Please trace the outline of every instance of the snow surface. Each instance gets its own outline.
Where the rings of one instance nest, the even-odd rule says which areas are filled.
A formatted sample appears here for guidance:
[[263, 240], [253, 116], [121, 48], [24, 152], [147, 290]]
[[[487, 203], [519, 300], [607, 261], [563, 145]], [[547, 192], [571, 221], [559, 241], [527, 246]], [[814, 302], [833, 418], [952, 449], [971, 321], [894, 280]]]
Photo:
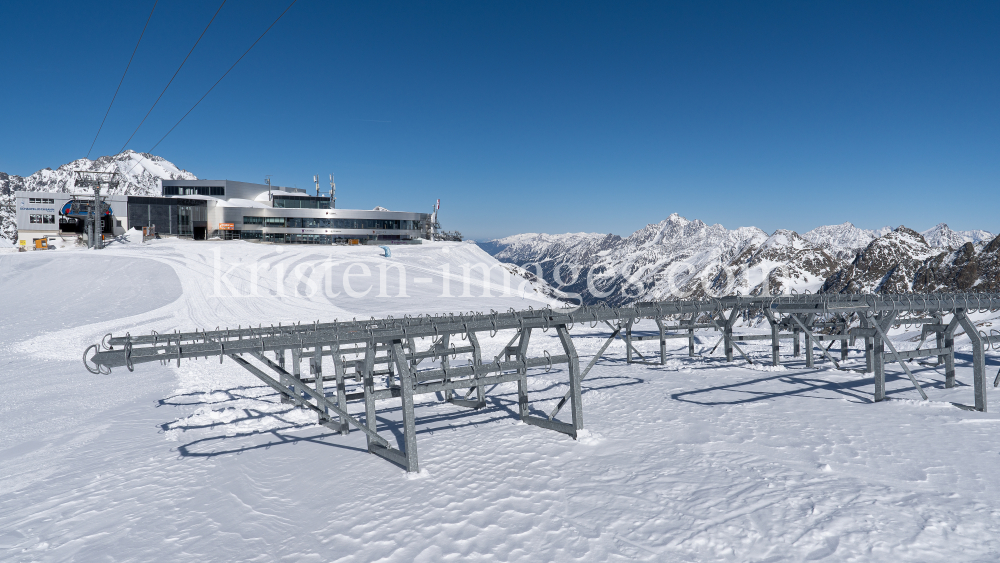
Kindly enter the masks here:
[[[811, 370], [784, 348], [785, 365], [728, 363], [718, 357], [687, 358], [685, 340], [670, 340], [666, 365], [624, 365], [624, 344], [615, 341], [584, 383], [585, 434], [578, 440], [517, 422], [515, 384], [502, 385], [489, 394], [490, 407], [475, 413], [423, 396], [416, 405], [421, 474], [409, 479], [400, 468], [367, 453], [361, 432], [342, 437], [316, 425], [314, 416], [281, 404], [271, 390], [229, 361], [199, 360], [167, 365], [145, 364], [107, 376], [91, 376], [80, 364], [82, 349], [110, 331], [116, 334], [340, 318], [543, 306], [530, 287], [503, 293], [499, 267], [488, 278], [493, 297], [482, 297], [481, 282], [465, 297], [441, 297], [444, 279], [470, 263], [497, 264], [472, 244], [447, 243], [397, 247], [388, 261], [376, 247], [297, 247], [231, 242], [159, 241], [116, 244], [105, 250], [0, 254], [0, 374], [6, 390], [0, 400], [0, 560], [7, 561], [508, 561], [994, 561], [1000, 558], [1000, 493], [994, 484], [1000, 455], [1000, 415], [966, 411], [950, 403], [972, 403], [968, 341], [959, 337], [958, 387], [944, 390], [941, 370], [911, 364], [932, 400], [923, 403], [897, 366], [888, 366], [888, 402], [873, 404], [871, 376], [830, 370], [824, 360]], [[386, 297], [346, 298], [339, 282], [351, 262], [365, 263], [377, 281], [379, 265], [399, 262], [407, 267], [407, 297], [399, 297], [392, 268]], [[565, 391], [565, 372], [537, 370], [529, 379], [533, 410], [547, 411]], [[582, 362], [589, 361], [609, 332], [580, 324], [572, 331]], [[329, 259], [338, 262], [319, 282], [343, 293], [333, 299], [309, 290], [310, 264]], [[551, 331], [532, 335], [533, 353], [558, 348]], [[482, 337], [486, 358], [498, 353], [511, 333]], [[913, 349], [917, 332], [903, 328], [892, 332], [898, 348]], [[301, 267], [302, 281], [279, 287], [276, 274]], [[698, 334], [698, 351], [707, 354], [719, 335], [708, 330]], [[398, 419], [398, 406], [379, 402], [381, 424]], [[769, 343], [742, 344], [754, 358], [769, 358]], [[257, 297], [233, 297], [250, 291], [250, 264], [259, 268]], [[659, 343], [639, 342], [639, 351], [651, 358]], [[994, 314], [976, 317], [986, 331], [998, 322]], [[216, 259], [230, 275], [216, 284]], [[461, 283], [451, 279], [451, 294], [462, 295]], [[389, 439], [402, 439], [387, 428], [379, 428]], [[1000, 411], [995, 393], [989, 410]], [[852, 350], [853, 365], [864, 360]]]

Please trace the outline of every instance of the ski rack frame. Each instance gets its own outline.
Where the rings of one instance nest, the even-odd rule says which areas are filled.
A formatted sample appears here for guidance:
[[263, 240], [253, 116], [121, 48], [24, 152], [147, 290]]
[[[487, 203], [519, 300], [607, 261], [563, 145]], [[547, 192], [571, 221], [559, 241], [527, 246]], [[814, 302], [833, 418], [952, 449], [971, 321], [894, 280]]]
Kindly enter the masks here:
[[[347, 435], [352, 425], [366, 435], [369, 451], [415, 473], [419, 470], [413, 397], [440, 392], [446, 402], [475, 410], [486, 406], [485, 387], [508, 382], [518, 383], [518, 414], [523, 422], [576, 437], [583, 428], [582, 381], [616, 337], [625, 341], [627, 363], [665, 364], [667, 338], [688, 338], [688, 354], [694, 356], [694, 330], [709, 327], [720, 332], [726, 361], [734, 360], [734, 350], [750, 363], [754, 361], [737, 343], [771, 339], [773, 365], [781, 364], [779, 339], [794, 339], [794, 356], [800, 356], [799, 339], [803, 338], [807, 368], [815, 367], [814, 348], [838, 369], [845, 369], [828, 351], [839, 340], [842, 363], [859, 337], [865, 345], [865, 369], [848, 370], [874, 374], [874, 401], [885, 400], [885, 346], [925, 400], [927, 396], [905, 362], [920, 358], [937, 358], [937, 365], [945, 365], [945, 387], [955, 386], [954, 334], [960, 325], [972, 343], [975, 410], [986, 412], [985, 352], [992, 346], [1000, 347], [1000, 331], [980, 332], [967, 313], [1000, 310], [1000, 294], [940, 294], [884, 295], [858, 294], [812, 294], [781, 296], [735, 296], [711, 299], [644, 302], [625, 307], [591, 307], [421, 316], [288, 325], [247, 327], [117, 337], [110, 335], [83, 351], [84, 366], [92, 373], [108, 374], [117, 366], [133, 371], [136, 364], [201, 358], [228, 357], [278, 392], [282, 401], [317, 412], [319, 423]], [[527, 375], [531, 372], [566, 365], [568, 391], [547, 418], [529, 413]], [[582, 323], [607, 325], [613, 333], [583, 371], [569, 331]], [[399, 399], [402, 407], [403, 449], [394, 448], [377, 432], [375, 401]], [[916, 350], [898, 351], [886, 335], [889, 328], [903, 324], [921, 326], [922, 338]], [[562, 353], [531, 356], [528, 349], [532, 331], [555, 329]], [[478, 334], [487, 333], [493, 338], [500, 330], [515, 330], [514, 336], [492, 361], [484, 361]], [[734, 335], [733, 328], [740, 318], [767, 320], [771, 335]], [[659, 361], [633, 361], [633, 352], [642, 358], [633, 341], [659, 340]], [[633, 326], [644, 318], [656, 322], [657, 334], [633, 335]], [[364, 414], [360, 419], [347, 410], [351, 401], [364, 401]], [[565, 404], [570, 403], [570, 421], [564, 422], [555, 418]], [[430, 349], [418, 351], [415, 339], [431, 338]], [[919, 349], [929, 334], [935, 335], [935, 348]], [[440, 361], [440, 367], [418, 369], [421, 360]], [[459, 355], [467, 356], [468, 365], [453, 365]], [[333, 364], [332, 376], [323, 370], [327, 357]], [[302, 361], [308, 361], [308, 376], [302, 373]], [[348, 393], [349, 381], [361, 389]]]

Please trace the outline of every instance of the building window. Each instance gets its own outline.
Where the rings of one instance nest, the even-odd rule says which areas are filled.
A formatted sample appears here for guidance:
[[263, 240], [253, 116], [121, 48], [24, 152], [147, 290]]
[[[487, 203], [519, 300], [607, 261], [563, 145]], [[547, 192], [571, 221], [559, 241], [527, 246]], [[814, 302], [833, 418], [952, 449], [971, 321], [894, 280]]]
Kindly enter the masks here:
[[48, 198], [29, 198], [29, 204], [54, 204], [54, 199]]
[[264, 220], [264, 225], [272, 227], [285, 227], [285, 218], [281, 217], [265, 217]]
[[264, 223], [264, 219], [265, 218], [261, 217], [243, 216], [243, 224], [254, 224], [261, 225]]
[[274, 196], [272, 206], [276, 208], [295, 208], [318, 209], [330, 209], [330, 199], [323, 197], [301, 196]]
[[263, 231], [251, 231], [243, 230], [240, 234], [240, 239], [258, 239], [258, 240], [263, 238]]
[[192, 195], [215, 196], [225, 196], [225, 191], [223, 186], [163, 186], [162, 192], [164, 196]]
[[53, 215], [31, 214], [29, 217], [29, 222], [32, 224], [55, 224], [55, 216]]

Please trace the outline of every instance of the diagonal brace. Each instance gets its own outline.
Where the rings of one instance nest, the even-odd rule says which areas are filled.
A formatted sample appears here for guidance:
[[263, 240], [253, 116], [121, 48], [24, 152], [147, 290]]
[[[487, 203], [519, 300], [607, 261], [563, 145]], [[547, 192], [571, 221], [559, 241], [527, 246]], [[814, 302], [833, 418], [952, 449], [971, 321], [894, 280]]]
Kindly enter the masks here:
[[895, 347], [884, 331], [879, 322], [875, 322], [870, 324], [872, 324], [881, 337], [883, 341], [888, 347], [895, 359], [904, 370], [911, 381], [920, 394], [923, 400], [929, 399], [921, 387], [904, 361], [899, 356]]
[[[385, 447], [389, 446], [388, 442], [375, 432], [330, 401], [323, 395], [310, 388], [298, 378], [288, 373], [283, 369], [261, 354], [253, 353], [254, 356], [266, 364], [273, 370], [289, 378], [296, 385], [296, 389], [306, 393], [316, 400], [319, 407], [325, 407], [359, 429], [375, 442]], [[246, 368], [262, 379], [267, 376], [239, 357], [238, 361]], [[237, 357], [232, 356], [235, 360]]]
[[[811, 343], [815, 342], [812, 335], [812, 331], [808, 329], [802, 321], [795, 315], [789, 315], [802, 329], [806, 335], [807, 340]], [[836, 369], [841, 369], [839, 364], [828, 352], [822, 345], [818, 346], [818, 347], [825, 357], [833, 363]], [[876, 325], [878, 323], [872, 323]]]
[[[581, 382], [602, 356], [621, 330], [619, 326], [612, 334], [582, 372], [579, 378]], [[553, 420], [554, 418], [566, 403], [571, 398], [572, 390], [569, 390], [559, 402], [549, 416], [549, 420]]]

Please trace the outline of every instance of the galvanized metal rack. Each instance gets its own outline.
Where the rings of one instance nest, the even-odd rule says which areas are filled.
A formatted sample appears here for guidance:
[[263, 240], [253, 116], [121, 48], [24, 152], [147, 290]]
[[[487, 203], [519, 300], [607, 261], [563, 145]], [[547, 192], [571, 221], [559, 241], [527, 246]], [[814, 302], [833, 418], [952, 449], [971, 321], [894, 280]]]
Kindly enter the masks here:
[[[962, 326], [973, 347], [974, 409], [986, 411], [985, 352], [993, 345], [1000, 345], [1000, 331], [980, 332], [969, 318], [969, 312], [1000, 310], [1000, 294], [809, 295], [736, 297], [698, 300], [648, 302], [620, 308], [591, 307], [375, 319], [325, 323], [248, 327], [117, 337], [109, 335], [84, 351], [84, 365], [94, 374], [107, 374], [117, 366], [133, 371], [135, 364], [203, 358], [228, 357], [278, 392], [282, 400], [316, 412], [319, 422], [346, 435], [352, 426], [366, 435], [369, 451], [414, 472], [419, 471], [416, 442], [414, 396], [439, 393], [455, 406], [476, 409], [486, 406], [486, 386], [517, 381], [519, 416], [523, 422], [576, 437], [583, 428], [582, 381], [616, 338], [625, 340], [627, 363], [664, 364], [667, 338], [688, 338], [688, 355], [695, 355], [694, 336], [697, 328], [718, 330], [726, 359], [732, 361], [736, 352], [749, 363], [755, 361], [738, 343], [756, 340], [771, 340], [771, 363], [781, 364], [779, 340], [792, 338], [796, 357], [802, 339], [807, 368], [815, 366], [815, 349], [838, 369], [858, 339], [863, 341], [866, 361], [861, 373], [874, 373], [874, 401], [885, 399], [885, 369], [887, 361], [897, 362], [923, 398], [928, 398], [907, 364], [908, 359], [932, 358], [945, 367], [945, 387], [955, 386], [955, 331]], [[530, 414], [527, 376], [565, 366], [568, 390], [547, 418]], [[583, 370], [570, 334], [575, 325], [607, 325], [613, 332]], [[393, 447], [376, 429], [375, 400], [397, 400], [402, 408], [403, 448]], [[922, 337], [916, 350], [898, 351], [886, 334], [891, 325], [920, 325]], [[532, 332], [554, 330], [561, 348], [558, 353], [529, 354]], [[484, 361], [480, 335], [496, 336], [501, 330], [515, 330], [514, 335], [495, 357]], [[733, 333], [738, 319], [763, 318], [771, 328], [769, 335]], [[657, 361], [642, 356], [632, 343], [657, 339], [660, 345]], [[656, 333], [641, 335], [632, 331], [643, 318], [656, 322]], [[363, 402], [363, 416], [348, 409], [351, 402]], [[840, 362], [828, 352], [835, 342], [840, 342]], [[568, 420], [555, 419], [567, 402], [570, 406]], [[934, 335], [936, 347], [920, 349], [928, 335]], [[418, 349], [417, 340], [432, 342], [426, 350]], [[426, 358], [436, 363], [429, 368], [419, 367]], [[323, 367], [332, 364], [332, 374]]]

